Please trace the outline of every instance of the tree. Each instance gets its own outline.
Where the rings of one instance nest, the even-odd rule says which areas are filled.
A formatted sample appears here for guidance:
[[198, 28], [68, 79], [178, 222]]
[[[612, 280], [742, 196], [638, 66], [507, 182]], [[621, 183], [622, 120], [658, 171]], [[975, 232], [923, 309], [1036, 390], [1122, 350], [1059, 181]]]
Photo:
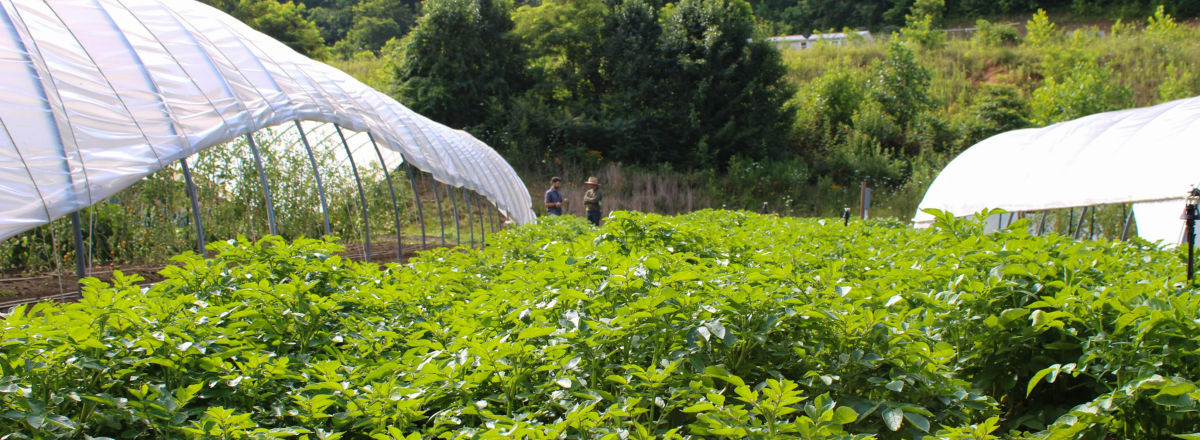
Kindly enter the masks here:
[[402, 38], [412, 27], [416, 19], [415, 4], [407, 3], [402, 0], [367, 0], [353, 7], [353, 24], [347, 34], [347, 38], [354, 45], [356, 49], [377, 52], [390, 40], [394, 38]]
[[1097, 62], [1080, 62], [1062, 81], [1052, 77], [1047, 79], [1045, 85], [1034, 91], [1030, 104], [1033, 124], [1043, 126], [1074, 119], [1097, 113], [1116, 110], [1127, 107], [1131, 94], [1130, 88], [1110, 81], [1116, 75], [1111, 68], [1101, 65]]
[[520, 7], [514, 14], [515, 29], [525, 43], [530, 66], [538, 73], [541, 92], [545, 94], [543, 100], [549, 102], [575, 102], [580, 104], [593, 103], [599, 90], [601, 80], [599, 73], [602, 32], [608, 11], [602, 0], [546, 0], [539, 5], [528, 5]]
[[603, 32], [604, 37], [602, 69], [605, 89], [600, 107], [607, 112], [607, 119], [626, 122], [622, 124], [614, 124], [615, 132], [611, 133], [611, 142], [604, 151], [609, 158], [628, 163], [656, 164], [667, 160], [663, 154], [673, 143], [664, 136], [665, 130], [663, 92], [664, 86], [671, 78], [665, 75], [672, 60], [664, 58], [658, 48], [663, 30], [654, 7], [642, 0], [626, 0], [609, 13]]
[[689, 168], [717, 168], [723, 166], [736, 154], [758, 159], [776, 156], [784, 152], [793, 112], [786, 102], [795, 91], [784, 79], [785, 70], [781, 56], [775, 47], [754, 35], [754, 18], [749, 4], [742, 0], [683, 0], [664, 8], [662, 19], [664, 23], [661, 49], [665, 57], [673, 61], [668, 73], [672, 79], [663, 89], [667, 125], [674, 129], [666, 134], [676, 147], [670, 156], [670, 162]]
[[328, 55], [324, 40], [315, 24], [305, 18], [306, 9], [304, 4], [295, 4], [290, 1], [282, 3], [275, 0], [202, 0], [203, 2], [230, 14], [254, 29], [264, 33], [285, 44], [300, 53], [315, 59], [324, 59]]
[[916, 0], [912, 8], [912, 14], [906, 16], [906, 25], [902, 32], [905, 38], [916, 42], [925, 48], [930, 49], [941, 48], [945, 43], [945, 33], [940, 30], [936, 29], [937, 22], [941, 20], [945, 5], [943, 0]]
[[1008, 131], [1030, 127], [1028, 106], [1023, 98], [1019, 89], [1014, 86], [1005, 84], [987, 84], [976, 102], [972, 104], [966, 115], [969, 119], [965, 122], [963, 145], [968, 146], [991, 136]]
[[308, 16], [317, 26], [321, 33], [322, 38], [329, 44], [335, 44], [343, 40], [346, 36], [349, 30], [353, 26], [354, 16], [352, 7], [328, 7], [320, 6], [312, 7], [311, 3], [307, 3], [309, 12]]
[[896, 41], [889, 44], [886, 58], [878, 64], [876, 76], [869, 83], [873, 99], [883, 105], [883, 111], [892, 117], [902, 127], [907, 127], [917, 114], [929, 107], [928, 89], [930, 84], [930, 72], [917, 62], [912, 49], [904, 42]]
[[495, 0], [426, 0], [425, 13], [414, 29], [403, 41], [399, 53], [390, 54], [393, 76], [394, 92], [400, 101], [422, 115], [455, 128], [480, 128], [496, 110], [495, 104], [505, 105], [511, 97], [525, 88], [524, 63], [519, 40], [512, 32], [513, 24], [506, 6]]

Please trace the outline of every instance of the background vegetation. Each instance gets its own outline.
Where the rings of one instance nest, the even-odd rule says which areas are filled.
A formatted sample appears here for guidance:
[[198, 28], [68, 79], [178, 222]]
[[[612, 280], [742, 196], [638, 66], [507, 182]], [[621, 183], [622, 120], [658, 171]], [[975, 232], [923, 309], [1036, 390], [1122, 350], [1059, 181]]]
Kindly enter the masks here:
[[[1193, 70], [1200, 60], [1200, 32], [1170, 16], [1171, 10], [1194, 15], [1185, 2], [1156, 8], [1124, 4], [990, 3], [1017, 12], [1046, 7], [1068, 21], [1088, 17], [1118, 18], [1095, 26], [1073, 22], [1057, 25], [1045, 11], [1025, 15], [1016, 25], [976, 19], [970, 32], [942, 33], [945, 23], [985, 14], [984, 9], [933, 0], [891, 5], [902, 10], [899, 34], [877, 33], [874, 43], [854, 37], [844, 46], [823, 45], [799, 52], [776, 49], [761, 39], [784, 29], [767, 17], [769, 7], [724, 0], [691, 0], [675, 3], [552, 0], [512, 7], [487, 0], [430, 0], [410, 36], [387, 45], [377, 54], [333, 62], [374, 86], [390, 91], [416, 110], [472, 132], [501, 151], [522, 173], [537, 198], [551, 174], [577, 181], [615, 168], [632, 175], [647, 173], [670, 182], [667, 187], [687, 188], [702, 206], [760, 209], [764, 201], [772, 211], [797, 215], [837, 215], [845, 206], [857, 206], [859, 182], [875, 188], [876, 214], [910, 218], [925, 189], [945, 164], [968, 146], [1002, 131], [1046, 125], [1101, 111], [1150, 105], [1194, 95], [1200, 88]], [[628, 187], [618, 192], [647, 199], [659, 196]], [[868, 2], [829, 2], [839, 4], [867, 7]], [[855, 25], [848, 17], [838, 26]]]

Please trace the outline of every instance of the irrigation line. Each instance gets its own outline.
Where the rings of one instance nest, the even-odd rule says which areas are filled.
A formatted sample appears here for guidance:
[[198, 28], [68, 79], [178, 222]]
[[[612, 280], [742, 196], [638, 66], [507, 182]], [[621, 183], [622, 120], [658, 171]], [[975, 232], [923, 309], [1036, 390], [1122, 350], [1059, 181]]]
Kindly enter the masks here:
[[7, 282], [25, 281], [32, 280], [51, 278], [54, 276], [46, 276], [25, 277], [21, 278], [4, 278], [0, 279], [0, 283]]
[[246, 134], [245, 137], [251, 149], [255, 162], [256, 167], [259, 174], [265, 197], [268, 216], [269, 227], [271, 235], [278, 235], [277, 230], [275, 217], [271, 195], [265, 171], [258, 148], [251, 134]]
[[187, 193], [191, 202], [197, 238], [197, 245], [202, 256], [202, 258], [207, 259], [207, 252], [199, 204], [194, 183], [186, 158], [181, 158], [180, 161], [187, 188]]
[[332, 235], [328, 205], [325, 190], [317, 162], [314, 155], [313, 150], [307, 139], [306, 135], [301, 126], [300, 121], [296, 120], [295, 125], [299, 132], [302, 143], [306, 150], [309, 157], [318, 189], [319, 194], [319, 198], [324, 219], [324, 227], [325, 235]]
[[[0, 302], [0, 311], [9, 310], [18, 306], [51, 301], [67, 301], [75, 299], [81, 299], [81, 294], [82, 288], [78, 291], [62, 292], [56, 294], [34, 298], [26, 298]], [[134, 284], [140, 287], [146, 287], [158, 284], [160, 282], [149, 282], [149, 283]]]
[[36, 298], [31, 298], [2, 302], [0, 302], [0, 310], [8, 310], [22, 305], [33, 304], [46, 301], [65, 300], [74, 299], [81, 296], [80, 292], [75, 291], [73, 292], [62, 292], [57, 294]]
[[353, 154], [347, 142], [340, 125], [334, 124], [335, 128], [340, 139], [345, 147], [360, 197], [362, 215], [364, 223], [364, 258], [367, 263], [371, 262], [371, 244], [372, 238], [370, 229], [369, 218], [368, 203], [359, 173], [355, 162], [353, 158]]

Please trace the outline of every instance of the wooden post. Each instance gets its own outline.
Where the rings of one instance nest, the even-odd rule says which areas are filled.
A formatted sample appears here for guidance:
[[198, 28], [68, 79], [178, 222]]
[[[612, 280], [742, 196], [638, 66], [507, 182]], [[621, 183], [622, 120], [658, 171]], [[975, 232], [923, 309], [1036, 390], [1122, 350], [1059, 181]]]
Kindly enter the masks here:
[[860, 184], [860, 205], [859, 209], [860, 219], [866, 219], [866, 209], [867, 186], [865, 181]]

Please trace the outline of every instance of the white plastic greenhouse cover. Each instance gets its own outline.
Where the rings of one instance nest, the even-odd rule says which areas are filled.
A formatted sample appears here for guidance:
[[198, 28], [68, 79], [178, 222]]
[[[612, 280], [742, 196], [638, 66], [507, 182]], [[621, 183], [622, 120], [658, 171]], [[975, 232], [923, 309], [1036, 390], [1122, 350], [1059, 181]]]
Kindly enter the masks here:
[[1133, 202], [1140, 237], [1153, 241], [1179, 242], [1184, 194], [1200, 181], [1196, 167], [1200, 160], [1200, 96], [1149, 107], [1097, 114], [1037, 129], [1024, 129], [999, 134], [970, 147], [951, 162], [936, 178], [925, 195], [913, 220], [919, 226], [928, 225], [934, 217], [919, 210], [933, 208], [964, 216], [989, 208], [1000, 208], [1010, 211], [1030, 211]]
[[429, 172], [437, 181], [482, 193], [518, 225], [535, 221], [530, 194], [512, 168], [491, 148], [467, 134], [435, 123], [336, 69], [303, 56], [220, 11], [191, 0], [0, 0], [0, 165], [0, 240], [96, 203], [177, 160], [260, 129], [299, 120], [335, 123], [350, 131], [370, 133], [379, 146], [396, 151], [418, 169]]

